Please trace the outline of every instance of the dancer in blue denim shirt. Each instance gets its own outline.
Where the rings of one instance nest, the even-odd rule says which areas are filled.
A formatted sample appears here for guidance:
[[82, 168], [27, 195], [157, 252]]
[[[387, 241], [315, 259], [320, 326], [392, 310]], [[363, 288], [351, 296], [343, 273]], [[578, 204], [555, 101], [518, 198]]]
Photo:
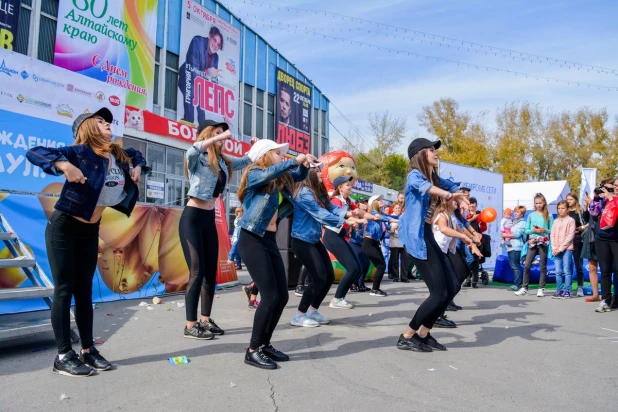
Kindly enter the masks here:
[[[31, 148], [26, 157], [33, 164], [42, 168], [45, 173], [58, 176], [63, 174], [66, 178], [61, 194], [45, 230], [45, 242], [54, 285], [54, 297], [51, 312], [51, 321], [56, 341], [58, 352], [53, 364], [53, 373], [70, 376], [90, 376], [94, 370], [108, 371], [113, 367], [94, 347], [93, 330], [92, 283], [97, 264], [99, 243], [99, 229], [101, 217], [106, 207], [111, 207], [129, 216], [135, 206], [139, 192], [136, 183], [140, 181], [140, 174], [150, 172], [140, 152], [134, 149], [124, 149], [113, 141], [110, 125], [113, 121], [113, 115], [106, 107], [95, 112], [79, 115], [73, 123], [74, 145], [56, 148], [42, 146]], [[78, 357], [71, 347], [70, 309], [73, 296], [75, 300], [75, 317], [81, 340], [82, 349]]]
[[432, 231], [433, 216], [439, 198], [464, 203], [468, 203], [468, 195], [457, 191], [458, 185], [450, 181], [440, 178], [435, 171], [438, 164], [437, 150], [442, 142], [419, 138], [412, 141], [408, 148], [410, 163], [406, 187], [406, 209], [400, 220], [400, 239], [407, 251], [411, 255], [415, 265], [422, 275], [430, 293], [429, 297], [421, 304], [405, 331], [399, 338], [396, 346], [400, 349], [427, 352], [434, 350], [447, 350], [444, 346], [438, 343], [430, 333], [436, 321], [446, 309], [455, 294], [456, 275], [435, 240]]
[[[228, 157], [222, 153], [224, 141], [233, 137], [226, 123], [218, 123], [212, 120], [206, 120], [200, 124], [196, 142], [187, 150], [185, 158], [185, 172], [190, 184], [188, 195], [189, 199], [180, 219], [179, 226], [179, 237], [189, 272], [189, 278], [185, 294], [186, 325], [184, 329], [184, 338], [211, 340], [216, 335], [223, 335], [224, 331], [210, 317], [213, 304], [219, 255], [219, 243], [215, 219], [215, 208], [217, 200], [232, 177], [233, 170], [242, 169], [251, 162], [248, 155], [240, 159]], [[198, 304], [201, 295], [201, 312], [200, 323], [197, 318]]]
[[289, 357], [272, 346], [271, 338], [289, 298], [285, 266], [277, 244], [276, 235], [278, 223], [294, 211], [293, 193], [295, 188], [295, 183], [307, 178], [309, 163], [316, 160], [314, 156], [301, 154], [294, 159], [283, 161], [282, 157], [288, 150], [288, 144], [278, 144], [271, 140], [263, 139], [254, 144], [248, 155], [254, 163], [244, 171], [237, 194], [243, 206], [244, 214], [239, 223], [241, 230], [239, 237], [238, 246], [241, 257], [251, 277], [259, 289], [262, 299], [255, 313], [250, 343], [245, 355], [245, 364], [265, 369], [277, 369], [277, 362], [289, 361]]
[[292, 251], [312, 275], [312, 280], [304, 291], [297, 310], [291, 321], [291, 325], [305, 327], [315, 327], [329, 323], [328, 319], [321, 315], [318, 310], [334, 281], [334, 271], [330, 257], [321, 240], [323, 225], [339, 229], [345, 224], [350, 225], [361, 223], [353, 216], [354, 212], [339, 208], [330, 202], [328, 193], [321, 180], [321, 174], [313, 167], [309, 172], [308, 178], [297, 186], [295, 197], [296, 206], [292, 228]]

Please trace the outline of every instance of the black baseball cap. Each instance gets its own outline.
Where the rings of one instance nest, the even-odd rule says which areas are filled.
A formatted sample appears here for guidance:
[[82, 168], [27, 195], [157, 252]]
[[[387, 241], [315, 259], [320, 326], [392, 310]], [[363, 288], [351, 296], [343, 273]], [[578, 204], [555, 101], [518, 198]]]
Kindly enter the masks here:
[[431, 141], [425, 138], [418, 138], [413, 140], [408, 147], [408, 158], [410, 159], [417, 153], [421, 150], [426, 148], [433, 147], [437, 150], [441, 145], [441, 140]]
[[366, 198], [359, 198], [358, 200], [358, 204], [359, 203], [367, 204], [368, 203], [368, 199]]
[[333, 186], [335, 189], [337, 188], [344, 183], [351, 181], [354, 178], [351, 176], [338, 176], [333, 182]]
[[72, 130], [74, 138], [76, 138], [78, 130], [84, 121], [97, 115], [103, 118], [106, 122], [111, 124], [113, 120], [113, 116], [111, 112], [108, 108], [104, 107], [93, 113], [84, 113], [79, 115], [74, 121], [72, 126]]
[[208, 127], [217, 127], [221, 126], [222, 127], [224, 131], [229, 130], [229, 126], [227, 123], [223, 122], [218, 122], [209, 119], [204, 121], [200, 123], [197, 132], [198, 137], [199, 135], [202, 131]]

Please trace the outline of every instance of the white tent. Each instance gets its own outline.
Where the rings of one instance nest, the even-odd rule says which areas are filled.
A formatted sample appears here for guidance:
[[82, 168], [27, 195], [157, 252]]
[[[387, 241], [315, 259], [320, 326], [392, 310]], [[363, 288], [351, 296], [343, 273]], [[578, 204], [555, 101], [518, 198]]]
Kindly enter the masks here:
[[534, 196], [538, 193], [542, 193], [545, 197], [548, 203], [550, 213], [557, 215], [556, 205], [561, 200], [566, 200], [566, 196], [570, 193], [570, 187], [565, 179], [560, 181], [538, 182], [514, 183], [508, 183], [504, 184], [503, 199], [503, 207], [512, 209], [518, 205], [525, 206], [528, 211], [534, 210]]

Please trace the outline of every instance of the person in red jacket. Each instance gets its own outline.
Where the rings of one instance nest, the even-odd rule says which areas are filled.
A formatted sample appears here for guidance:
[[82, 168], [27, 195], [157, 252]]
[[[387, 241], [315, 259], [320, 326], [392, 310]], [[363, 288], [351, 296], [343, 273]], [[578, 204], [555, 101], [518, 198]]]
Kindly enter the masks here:
[[[476, 198], [472, 197], [469, 200], [470, 202], [466, 219], [477, 233], [482, 233], [487, 231], [487, 224], [480, 219], [480, 211], [477, 209], [478, 203]], [[477, 256], [473, 255], [473, 260], [470, 264], [470, 273], [463, 286], [477, 288], [477, 285], [479, 277], [480, 262]]]

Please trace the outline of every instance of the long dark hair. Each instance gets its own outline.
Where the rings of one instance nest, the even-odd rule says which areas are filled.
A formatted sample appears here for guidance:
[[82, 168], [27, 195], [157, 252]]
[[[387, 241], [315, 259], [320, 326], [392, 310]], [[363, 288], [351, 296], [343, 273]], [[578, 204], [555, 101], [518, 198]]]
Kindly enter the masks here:
[[[272, 150], [271, 150], [260, 157], [257, 161], [245, 168], [243, 173], [241, 179], [237, 193], [237, 196], [242, 203], [246, 195], [246, 189], [248, 181], [248, 175], [251, 170], [258, 169], [263, 170], [274, 165], [272, 154], [271, 155]], [[291, 194], [294, 190], [294, 181], [289, 172], [287, 172], [275, 179], [271, 180], [268, 184], [264, 186], [264, 192], [271, 193], [276, 189], [286, 189]]]
[[297, 184], [294, 193], [294, 198], [303, 187], [308, 188], [314, 196], [317, 203], [323, 208], [327, 210], [331, 209], [328, 193], [324, 185], [319, 179], [317, 170], [314, 168], [310, 168], [308, 176], [306, 179], [298, 183]]
[[[427, 161], [427, 156], [428, 148], [424, 148], [415, 154], [409, 161], [408, 173], [415, 169], [425, 176], [425, 177], [433, 186], [438, 186], [438, 176], [435, 168], [430, 165]], [[431, 201], [437, 201], [438, 197], [431, 195]]]

